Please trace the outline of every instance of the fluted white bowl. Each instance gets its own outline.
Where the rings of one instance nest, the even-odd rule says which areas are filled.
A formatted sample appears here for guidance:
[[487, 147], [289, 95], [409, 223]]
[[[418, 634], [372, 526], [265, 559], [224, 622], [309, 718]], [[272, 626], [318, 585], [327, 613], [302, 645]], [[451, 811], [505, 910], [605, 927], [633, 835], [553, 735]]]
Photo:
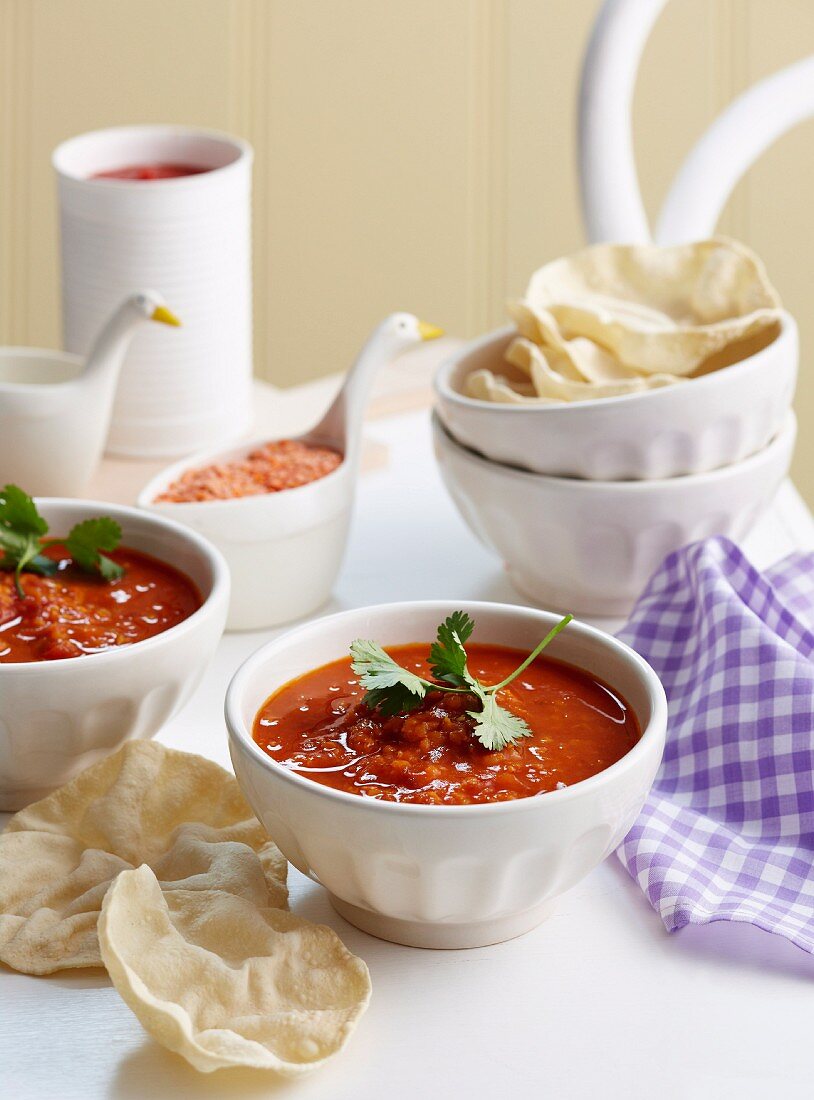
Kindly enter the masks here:
[[510, 802], [463, 806], [426, 806], [380, 801], [330, 789], [284, 768], [252, 740], [253, 719], [266, 698], [291, 679], [346, 654], [353, 638], [371, 637], [386, 645], [431, 640], [440, 621], [456, 608], [466, 611], [476, 622], [475, 640], [530, 650], [560, 618], [552, 613], [493, 603], [426, 601], [366, 607], [322, 618], [295, 629], [260, 648], [237, 672], [226, 695], [226, 714], [232, 760], [239, 783], [252, 808], [289, 861], [327, 889], [337, 911], [356, 926], [382, 938], [414, 946], [441, 948], [475, 947], [507, 939], [531, 929], [543, 919], [554, 899], [579, 881], [620, 843], [641, 809], [660, 762], [665, 738], [667, 709], [663, 688], [650, 666], [627, 646], [601, 631], [575, 621], [557, 638], [551, 654], [596, 675], [623, 695], [638, 717], [643, 736], [630, 752], [608, 769], [572, 787]]
[[507, 327], [468, 343], [441, 365], [435, 379], [437, 410], [446, 428], [456, 440], [492, 460], [537, 473], [599, 480], [658, 479], [704, 472], [731, 465], [761, 450], [779, 431], [792, 405], [799, 359], [797, 325], [789, 313], [783, 313], [778, 336], [762, 350], [738, 362], [701, 377], [667, 387], [624, 396], [557, 405], [538, 406], [497, 404], [467, 397], [462, 392], [465, 376], [480, 367], [505, 372], [503, 353], [517, 332]]
[[76, 521], [95, 516], [109, 515], [121, 524], [124, 545], [147, 553], [178, 568], [197, 583], [204, 604], [186, 620], [152, 638], [130, 645], [83, 657], [26, 663], [0, 664], [0, 810], [16, 810], [40, 798], [130, 739], [151, 738], [187, 701], [211, 659], [223, 631], [229, 595], [228, 567], [219, 552], [200, 536], [179, 525], [132, 508], [105, 503], [39, 497], [37, 506], [55, 534], [65, 533]]
[[781, 432], [761, 452], [733, 465], [707, 473], [659, 480], [606, 482], [554, 477], [529, 473], [487, 460], [455, 442], [434, 414], [433, 419], [434, 447], [442, 478], [462, 516], [476, 537], [501, 557], [516, 588], [533, 602], [582, 614], [625, 615], [665, 556], [691, 542], [717, 534], [742, 539], [767, 507], [789, 469], [796, 433], [795, 415], [789, 412]]

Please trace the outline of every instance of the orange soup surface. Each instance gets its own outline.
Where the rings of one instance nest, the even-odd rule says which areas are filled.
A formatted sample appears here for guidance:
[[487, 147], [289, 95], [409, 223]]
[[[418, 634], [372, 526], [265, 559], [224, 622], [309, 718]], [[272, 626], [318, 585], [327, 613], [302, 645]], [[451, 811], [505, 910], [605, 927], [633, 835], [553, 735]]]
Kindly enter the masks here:
[[[258, 745], [280, 764], [317, 783], [365, 797], [406, 803], [451, 805], [507, 801], [567, 787], [604, 770], [624, 756], [641, 737], [636, 717], [623, 698], [602, 682], [574, 667], [541, 656], [499, 695], [499, 702], [527, 722], [533, 734], [500, 751], [486, 750], [472, 735], [472, 720], [465, 711], [478, 709], [476, 697], [462, 693], [429, 692], [417, 710], [390, 718], [368, 708], [348, 657], [325, 665], [284, 686], [264, 703], [255, 720], [253, 735]], [[467, 644], [470, 671], [483, 683], [497, 683], [512, 673], [528, 654], [497, 645]], [[387, 649], [399, 664], [429, 678], [427, 642]]]
[[186, 177], [208, 172], [211, 169], [187, 164], [157, 162], [148, 164], [132, 165], [95, 173], [91, 178], [96, 179], [112, 179], [146, 181]]
[[125, 568], [124, 576], [112, 583], [97, 575], [80, 571], [60, 546], [51, 546], [44, 553], [58, 562], [58, 571], [51, 578], [24, 572], [21, 577], [24, 599], [17, 594], [12, 572], [0, 571], [0, 663], [19, 663], [78, 657], [132, 644], [161, 633], [192, 615], [202, 604], [201, 595], [192, 580], [175, 568], [146, 554], [126, 548], [120, 548], [108, 555]]
[[186, 471], [155, 498], [159, 502], [185, 503], [228, 499], [276, 492], [305, 485], [329, 474], [342, 463], [342, 455], [331, 448], [310, 444], [297, 440], [276, 440], [263, 445], [240, 459]]

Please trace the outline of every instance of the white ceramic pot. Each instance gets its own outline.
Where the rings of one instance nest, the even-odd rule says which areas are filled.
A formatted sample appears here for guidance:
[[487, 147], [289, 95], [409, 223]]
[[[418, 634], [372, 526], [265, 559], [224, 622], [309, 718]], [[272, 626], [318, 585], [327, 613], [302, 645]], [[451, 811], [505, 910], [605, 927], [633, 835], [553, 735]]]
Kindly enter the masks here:
[[243, 630], [266, 628], [295, 620], [317, 610], [329, 597], [344, 555], [355, 492], [356, 464], [346, 458], [335, 471], [306, 485], [282, 491], [219, 501], [179, 503], [157, 502], [155, 498], [186, 470], [241, 458], [268, 440], [262, 439], [225, 451], [217, 449], [200, 453], [166, 468], [146, 486], [137, 499], [140, 507], [193, 528], [219, 548], [229, 565], [233, 584], [226, 629]]
[[435, 452], [445, 486], [473, 533], [504, 560], [511, 579], [521, 593], [536, 603], [582, 614], [625, 615], [666, 555], [689, 543], [718, 534], [741, 540], [766, 508], [789, 469], [796, 433], [795, 416], [790, 412], [780, 434], [759, 453], [736, 464], [709, 473], [651, 481], [602, 482], [532, 474], [486, 460], [454, 441], [434, 414], [433, 435]]
[[463, 346], [439, 368], [435, 381], [438, 414], [453, 438], [492, 460], [536, 473], [609, 481], [665, 478], [708, 471], [733, 464], [761, 450], [779, 431], [792, 405], [799, 359], [797, 326], [793, 318], [784, 312], [779, 335], [767, 347], [744, 360], [704, 376], [677, 385], [614, 398], [559, 405], [533, 406], [498, 404], [468, 398], [461, 393], [464, 377], [480, 367], [505, 372], [503, 353], [516, 334], [514, 328], [504, 328]]
[[0, 347], [0, 484], [17, 483], [33, 496], [78, 496], [82, 494], [103, 452], [108, 424], [105, 408], [110, 395], [110, 378], [102, 372], [80, 384], [77, 380], [85, 364], [80, 357], [47, 349]]
[[[237, 438], [249, 424], [252, 368], [250, 238], [251, 148], [244, 141], [223, 134], [170, 126], [132, 126], [86, 133], [58, 146], [52, 158], [58, 179], [62, 243], [62, 286], [65, 347], [85, 357], [100, 327], [123, 298], [142, 285], [157, 288], [182, 320], [182, 329], [172, 330], [154, 327], [137, 335], [122, 372], [113, 413], [108, 447], [111, 453], [130, 456], [171, 456]], [[189, 177], [146, 181], [91, 179], [96, 172], [152, 162], [172, 162], [212, 169]]]
[[84, 657], [29, 663], [0, 664], [0, 811], [16, 810], [40, 798], [104, 756], [117, 750], [126, 740], [151, 737], [186, 703], [213, 655], [222, 633], [228, 602], [229, 580], [227, 566], [216, 549], [190, 530], [131, 508], [96, 502], [37, 499], [38, 508], [56, 534], [63, 533], [79, 520], [98, 515], [112, 516], [122, 526], [123, 544], [168, 562], [189, 576], [197, 585], [205, 602], [192, 616], [168, 630], [142, 642]]
[[330, 789], [286, 769], [261, 750], [250, 735], [255, 715], [266, 698], [293, 678], [346, 654], [353, 638], [369, 637], [388, 645], [433, 639], [438, 623], [459, 606], [476, 621], [475, 640], [531, 649], [559, 618], [549, 613], [499, 604], [429, 601], [368, 607], [326, 617], [300, 627], [262, 647], [238, 671], [229, 688], [225, 705], [232, 759], [238, 781], [259, 819], [293, 865], [327, 888], [334, 906], [348, 921], [379, 937], [414, 946], [444, 948], [478, 947], [520, 935], [543, 920], [555, 898], [580, 880], [619, 844], [637, 816], [655, 776], [664, 746], [667, 710], [663, 687], [647, 663], [621, 642], [584, 624], [574, 623], [556, 640], [556, 657], [598, 675], [626, 698], [639, 720], [643, 737], [627, 755], [603, 772], [569, 788], [511, 802], [468, 806], [426, 806], [380, 801]]

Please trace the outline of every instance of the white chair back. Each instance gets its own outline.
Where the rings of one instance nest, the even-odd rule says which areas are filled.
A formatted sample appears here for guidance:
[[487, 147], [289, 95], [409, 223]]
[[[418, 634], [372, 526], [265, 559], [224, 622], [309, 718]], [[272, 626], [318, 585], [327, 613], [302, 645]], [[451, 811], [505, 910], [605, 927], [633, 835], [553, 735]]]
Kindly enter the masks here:
[[740, 178], [770, 145], [795, 125], [814, 114], [814, 56], [802, 60], [757, 83], [733, 101], [700, 138], [682, 164], [662, 206], [652, 235], [639, 189], [632, 138], [632, 101], [640, 59], [652, 28], [667, 0], [605, 0], [592, 32], [584, 60], [580, 84], [578, 150], [583, 217], [589, 242], [611, 241], [673, 243], [706, 237], [712, 234], [725, 204]]

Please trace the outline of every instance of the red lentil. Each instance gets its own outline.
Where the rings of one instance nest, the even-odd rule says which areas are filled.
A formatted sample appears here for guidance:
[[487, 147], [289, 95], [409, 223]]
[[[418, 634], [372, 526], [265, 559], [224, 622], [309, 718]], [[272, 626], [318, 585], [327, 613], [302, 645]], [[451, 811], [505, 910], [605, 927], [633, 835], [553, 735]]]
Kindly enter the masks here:
[[305, 485], [329, 474], [341, 464], [343, 456], [331, 448], [303, 443], [297, 440], [276, 440], [268, 443], [248, 454], [245, 458], [187, 471], [172, 483], [155, 499], [159, 502], [197, 502], [228, 499], [276, 492]]
[[58, 562], [58, 572], [49, 578], [23, 572], [21, 580], [25, 598], [17, 595], [12, 572], [0, 571], [0, 663], [17, 663], [79, 657], [135, 643], [160, 633], [189, 617], [203, 602], [193, 581], [172, 566], [137, 551], [121, 547], [108, 555], [124, 567], [124, 577], [112, 582], [78, 570], [62, 548], [53, 545], [44, 552]]

